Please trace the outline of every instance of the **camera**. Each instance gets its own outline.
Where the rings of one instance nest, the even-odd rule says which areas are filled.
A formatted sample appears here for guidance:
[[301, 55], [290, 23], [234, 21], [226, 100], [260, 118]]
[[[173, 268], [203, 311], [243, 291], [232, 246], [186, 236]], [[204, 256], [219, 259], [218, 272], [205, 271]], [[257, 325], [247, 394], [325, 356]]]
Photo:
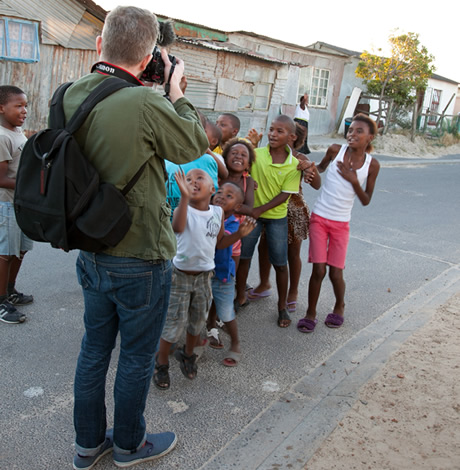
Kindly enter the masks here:
[[[164, 73], [165, 69], [165, 65], [161, 55], [160, 47], [156, 46], [155, 47], [152, 53], [153, 57], [143, 72], [140, 80], [162, 84], [165, 82], [165, 77]], [[176, 38], [172, 21], [168, 20], [159, 24], [159, 35], [157, 43], [161, 47], [167, 47], [175, 42]], [[168, 57], [173, 67], [176, 63], [176, 58], [173, 56], [168, 54]]]
[[[161, 51], [156, 45], [152, 53], [153, 57], [143, 72], [140, 80], [162, 84], [165, 82], [165, 75], [164, 77], [165, 66], [164, 62], [161, 56]], [[174, 65], [176, 64], [176, 58], [173, 56], [168, 54], [168, 57], [171, 63]]]

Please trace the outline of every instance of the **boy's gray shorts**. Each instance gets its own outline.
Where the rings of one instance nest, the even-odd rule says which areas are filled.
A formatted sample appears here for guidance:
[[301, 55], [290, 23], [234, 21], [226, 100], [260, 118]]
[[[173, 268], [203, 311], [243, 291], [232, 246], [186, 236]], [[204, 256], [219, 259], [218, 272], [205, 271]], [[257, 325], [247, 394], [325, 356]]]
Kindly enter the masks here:
[[211, 280], [214, 271], [207, 271], [193, 275], [184, 273], [173, 266], [172, 281], [168, 312], [162, 335], [162, 339], [171, 343], [175, 343], [179, 341], [185, 329], [190, 334], [193, 336], [199, 335], [206, 322], [212, 299]]

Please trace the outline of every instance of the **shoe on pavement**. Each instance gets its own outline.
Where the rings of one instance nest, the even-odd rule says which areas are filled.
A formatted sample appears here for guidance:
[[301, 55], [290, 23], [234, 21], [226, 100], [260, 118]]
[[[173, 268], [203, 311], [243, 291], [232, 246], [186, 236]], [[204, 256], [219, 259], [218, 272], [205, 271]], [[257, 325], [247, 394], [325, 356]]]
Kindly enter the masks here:
[[174, 432], [163, 432], [165, 433], [152, 434], [148, 434], [144, 446], [134, 453], [130, 454], [124, 454], [114, 451], [113, 456], [115, 465], [123, 468], [132, 466], [141, 463], [153, 460], [161, 457], [173, 450], [177, 442], [177, 438]]
[[26, 319], [26, 315], [18, 311], [12, 304], [5, 300], [0, 306], [0, 320], [6, 323], [13, 324], [23, 323]]
[[26, 295], [15, 290], [12, 294], [9, 295], [7, 301], [14, 305], [27, 305], [33, 302], [34, 300], [33, 296], [31, 295]]
[[92, 469], [103, 456], [107, 454], [113, 450], [113, 430], [107, 430], [106, 435], [105, 441], [102, 446], [100, 450], [96, 455], [92, 456], [80, 456], [79, 454], [75, 455], [73, 463], [73, 468], [76, 470], [88, 470]]

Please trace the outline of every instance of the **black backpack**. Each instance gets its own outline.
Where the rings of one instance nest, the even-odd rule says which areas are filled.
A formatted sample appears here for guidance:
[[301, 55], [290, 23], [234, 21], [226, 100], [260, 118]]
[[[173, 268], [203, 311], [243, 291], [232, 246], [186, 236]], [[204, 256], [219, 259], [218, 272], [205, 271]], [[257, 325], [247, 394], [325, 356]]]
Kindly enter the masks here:
[[135, 86], [123, 80], [111, 77], [106, 79], [86, 98], [66, 125], [62, 104], [64, 93], [71, 83], [66, 83], [60, 86], [53, 95], [50, 111], [50, 128], [40, 131], [29, 138], [23, 149], [17, 173], [14, 201], [14, 205], [17, 222], [22, 231], [32, 240], [51, 243], [53, 247], [68, 251], [74, 249], [96, 252], [115, 246], [124, 238], [131, 225], [131, 215], [125, 196], [135, 184], [145, 167], [145, 163], [121, 191], [111, 184], [100, 181], [98, 172], [82, 153], [78, 144], [72, 134], [78, 130], [94, 106], [106, 97], [120, 89], [129, 86]]

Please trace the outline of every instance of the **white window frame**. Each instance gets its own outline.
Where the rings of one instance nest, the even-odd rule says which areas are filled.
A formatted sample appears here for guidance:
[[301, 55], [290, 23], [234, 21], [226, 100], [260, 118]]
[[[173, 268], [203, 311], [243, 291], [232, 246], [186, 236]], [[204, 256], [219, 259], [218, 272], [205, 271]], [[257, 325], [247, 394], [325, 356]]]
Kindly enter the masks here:
[[309, 107], [318, 108], [327, 108], [328, 103], [328, 99], [330, 76], [330, 70], [313, 67], [306, 67], [301, 69], [299, 82], [298, 97], [306, 93], [309, 95]]
[[[38, 29], [38, 23], [4, 17], [0, 17], [0, 59], [28, 63], [40, 61]], [[14, 37], [15, 30], [18, 32], [17, 37]]]
[[[251, 110], [264, 111], [268, 110], [270, 103], [270, 99], [272, 87], [272, 83], [263, 82], [259, 82], [252, 85], [252, 94], [241, 95], [238, 105], [238, 109], [245, 110]], [[263, 101], [263, 106], [261, 102], [261, 101]], [[242, 103], [246, 103], [243, 106]]]

